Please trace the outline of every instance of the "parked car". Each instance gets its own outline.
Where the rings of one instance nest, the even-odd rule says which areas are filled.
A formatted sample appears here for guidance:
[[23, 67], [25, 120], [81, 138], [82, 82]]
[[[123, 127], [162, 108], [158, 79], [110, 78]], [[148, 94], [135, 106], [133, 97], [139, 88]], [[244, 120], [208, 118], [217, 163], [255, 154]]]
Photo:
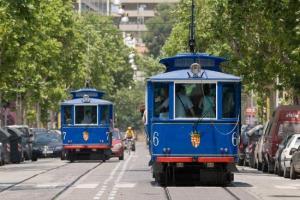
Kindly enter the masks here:
[[22, 140], [23, 156], [25, 160], [30, 160], [32, 155], [32, 149], [33, 135], [30, 130], [28, 126], [26, 125], [12, 125], [7, 127], [12, 128], [14, 128], [22, 132]]
[[60, 157], [62, 153], [62, 141], [60, 135], [53, 133], [48, 132], [46, 133], [41, 133], [36, 135], [33, 144], [32, 161], [37, 161], [38, 158], [53, 157]]
[[258, 170], [262, 170], [263, 156], [263, 143], [266, 131], [269, 125], [269, 121], [267, 121], [264, 126], [263, 128], [261, 137], [259, 138], [256, 144], [254, 152], [255, 165]]
[[123, 137], [121, 135], [120, 131], [118, 129], [114, 129], [113, 131], [112, 138], [112, 157], [118, 157], [120, 161], [121, 160], [124, 160], [124, 150]]
[[299, 145], [297, 149], [293, 149], [294, 152], [291, 158], [290, 167], [290, 178], [292, 179], [296, 179], [297, 177], [300, 173], [300, 147]]
[[293, 135], [291, 135], [293, 134], [289, 135], [283, 139], [281, 143], [278, 145], [278, 149], [275, 155], [275, 162], [274, 173], [278, 175], [279, 176], [283, 176], [283, 170], [280, 163], [281, 163], [281, 155], [283, 151], [286, 147], [289, 141]]
[[24, 159], [23, 154], [22, 141], [22, 137], [23, 133], [17, 129], [9, 127], [7, 127], [6, 130], [10, 135], [9, 139], [10, 149], [10, 162], [13, 163], [19, 163], [23, 161]]
[[244, 165], [248, 166], [248, 165], [253, 168], [255, 168], [255, 148], [258, 141], [262, 134], [263, 129], [263, 125], [257, 125], [251, 129], [250, 130], [246, 132], [246, 134], [248, 138], [248, 142], [247, 146], [245, 150], [245, 158]]
[[1, 150], [2, 148], [1, 155], [2, 153], [1, 158], [1, 162], [4, 163], [10, 163], [10, 137], [11, 135], [4, 129], [0, 128], [0, 141], [2, 144]]
[[278, 146], [287, 135], [285, 135], [293, 132], [296, 133], [300, 133], [300, 105], [294, 105], [292, 106], [279, 106], [274, 112], [270, 120], [270, 124], [267, 129], [264, 137], [263, 152], [264, 159], [262, 164], [264, 169], [270, 173], [274, 171], [275, 163], [275, 156]]
[[241, 133], [239, 141], [238, 154], [238, 165], [242, 166], [243, 164], [244, 166], [245, 158], [245, 151], [248, 144], [248, 136], [246, 134], [249, 129], [250, 131], [250, 126], [246, 125], [242, 125], [241, 129]]
[[4, 152], [3, 147], [3, 146], [1, 142], [0, 143], [0, 166], [5, 164], [4, 159], [4, 155], [3, 150]]
[[283, 175], [285, 178], [289, 178], [290, 174], [290, 163], [292, 156], [292, 155], [299, 146], [300, 144], [300, 134], [293, 134], [288, 141], [286, 146], [283, 150], [280, 157], [281, 161], [279, 164], [280, 167], [283, 171]]

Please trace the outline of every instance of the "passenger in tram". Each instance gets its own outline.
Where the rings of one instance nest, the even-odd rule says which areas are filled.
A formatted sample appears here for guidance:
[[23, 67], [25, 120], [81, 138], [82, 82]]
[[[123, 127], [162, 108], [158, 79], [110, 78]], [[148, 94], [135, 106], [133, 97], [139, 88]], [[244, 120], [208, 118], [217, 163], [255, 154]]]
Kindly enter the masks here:
[[186, 94], [185, 88], [183, 85], [179, 84], [176, 85], [175, 110], [175, 116], [178, 118], [183, 117], [183, 118], [191, 116], [192, 117], [196, 116], [193, 108], [193, 104], [190, 99]]
[[199, 103], [199, 107], [201, 108], [202, 112], [202, 118], [215, 118], [216, 114], [215, 109], [215, 95], [212, 94], [210, 89], [210, 85], [208, 84], [204, 84], [203, 89], [204, 95], [202, 99], [201, 99]]
[[91, 124], [92, 122], [92, 115], [90, 110], [86, 110], [84, 114], [84, 117], [81, 123], [82, 124]]
[[164, 87], [162, 89], [161, 96], [158, 98], [160, 98], [160, 102], [163, 102], [157, 107], [156, 112], [159, 113], [159, 118], [168, 118], [169, 116], [169, 95], [168, 88]]

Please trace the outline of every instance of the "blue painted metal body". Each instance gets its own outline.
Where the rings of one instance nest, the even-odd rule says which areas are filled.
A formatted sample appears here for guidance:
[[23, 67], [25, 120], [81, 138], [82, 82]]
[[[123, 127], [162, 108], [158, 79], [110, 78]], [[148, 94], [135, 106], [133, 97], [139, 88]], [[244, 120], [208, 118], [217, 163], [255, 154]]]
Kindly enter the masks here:
[[[231, 156], [237, 159], [237, 139], [240, 132], [241, 100], [241, 81], [240, 77], [235, 76], [221, 72], [220, 63], [227, 60], [222, 58], [208, 55], [209, 54], [181, 54], [174, 57], [162, 59], [160, 62], [166, 66], [166, 72], [151, 77], [147, 80], [146, 97], [146, 106], [147, 114], [146, 131], [149, 142], [149, 149], [151, 158], [154, 162], [158, 156], [169, 157], [181, 157], [188, 156], [196, 158], [203, 157], [214, 157]], [[175, 117], [174, 104], [175, 100], [175, 85], [179, 83], [216, 83], [216, 117], [211, 119], [209, 118], [205, 119], [194, 118], [180, 119]], [[158, 83], [163, 83], [168, 85], [169, 91], [169, 114], [168, 119], [163, 119], [154, 116], [154, 85]], [[234, 107], [236, 115], [232, 118], [222, 118], [222, 112], [223, 109], [222, 104], [223, 99], [222, 94], [223, 86], [229, 83], [234, 85], [235, 91], [235, 103]], [[201, 64], [202, 68], [198, 77], [193, 77], [189, 68], [191, 64], [196, 62]], [[195, 128], [200, 134], [200, 144], [197, 148], [193, 146], [191, 140], [191, 133]]]
[[[71, 146], [75, 147], [78, 146], [106, 146], [110, 147], [112, 142], [109, 134], [113, 128], [113, 106], [112, 102], [105, 100], [101, 99], [104, 93], [95, 89], [89, 88], [84, 88], [79, 90], [71, 92], [73, 99], [65, 101], [61, 103], [61, 121], [62, 123], [61, 128], [63, 145], [64, 147]], [[97, 124], [87, 124], [87, 125], [75, 123], [75, 106], [97, 106]], [[109, 120], [105, 121], [101, 118], [101, 114], [104, 106], [109, 106]], [[69, 123], [65, 123], [65, 110], [68, 107], [71, 111], [71, 120]], [[88, 102], [84, 102], [83, 95], [87, 95], [90, 97]], [[86, 140], [83, 136], [84, 132], [88, 132], [88, 137]]]

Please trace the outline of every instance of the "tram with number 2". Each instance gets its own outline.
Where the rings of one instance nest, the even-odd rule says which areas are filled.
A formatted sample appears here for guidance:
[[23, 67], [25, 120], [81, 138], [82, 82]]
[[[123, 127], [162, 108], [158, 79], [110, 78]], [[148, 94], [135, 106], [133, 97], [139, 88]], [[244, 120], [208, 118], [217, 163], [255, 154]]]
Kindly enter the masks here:
[[188, 178], [189, 182], [200, 182], [204, 184], [215, 185], [225, 185], [233, 181], [233, 171], [236, 170], [235, 163], [237, 156], [237, 143], [240, 131], [241, 121], [241, 78], [231, 74], [223, 73], [220, 66], [226, 59], [203, 53], [194, 53], [194, 46], [195, 42], [192, 36], [190, 42], [191, 53], [179, 54], [173, 57], [165, 58], [159, 61], [166, 67], [166, 72], [148, 78], [146, 89], [146, 132], [148, 137], [151, 159], [150, 163], [155, 180], [162, 185], [166, 185], [183, 181]]
[[104, 93], [92, 88], [84, 88], [71, 92], [72, 96], [72, 100], [67, 100], [61, 103], [61, 127], [63, 147], [62, 159], [66, 159], [72, 161], [81, 159], [102, 160], [104, 161], [110, 158], [111, 153], [113, 122], [113, 103], [109, 101], [101, 99]]

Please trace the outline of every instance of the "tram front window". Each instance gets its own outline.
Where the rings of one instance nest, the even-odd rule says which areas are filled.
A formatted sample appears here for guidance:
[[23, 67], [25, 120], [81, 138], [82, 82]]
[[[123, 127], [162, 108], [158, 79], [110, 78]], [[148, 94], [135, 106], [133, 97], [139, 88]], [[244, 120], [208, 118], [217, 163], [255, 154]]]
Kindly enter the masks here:
[[222, 100], [222, 109], [223, 107], [222, 114], [222, 118], [235, 118], [236, 116], [236, 111], [235, 91], [235, 85], [233, 84], [229, 84], [229, 83], [223, 85]]
[[101, 106], [101, 124], [109, 124], [109, 116], [110, 118], [109, 112], [109, 108], [110, 110], [109, 106]]
[[169, 87], [168, 83], [155, 83], [154, 86], [154, 117], [158, 117], [162, 119], [166, 119], [169, 118]]
[[72, 123], [72, 119], [71, 115], [72, 111], [71, 113], [72, 106], [64, 106], [63, 109], [63, 117], [64, 115], [63, 119], [63, 123], [64, 125], [68, 125]]
[[97, 106], [76, 106], [75, 109], [75, 120], [76, 124], [85, 124], [89, 125], [93, 124], [97, 124]]
[[185, 84], [179, 83], [181, 84], [175, 84], [175, 118], [216, 118], [216, 84], [212, 83], [214, 84], [184, 83]]

